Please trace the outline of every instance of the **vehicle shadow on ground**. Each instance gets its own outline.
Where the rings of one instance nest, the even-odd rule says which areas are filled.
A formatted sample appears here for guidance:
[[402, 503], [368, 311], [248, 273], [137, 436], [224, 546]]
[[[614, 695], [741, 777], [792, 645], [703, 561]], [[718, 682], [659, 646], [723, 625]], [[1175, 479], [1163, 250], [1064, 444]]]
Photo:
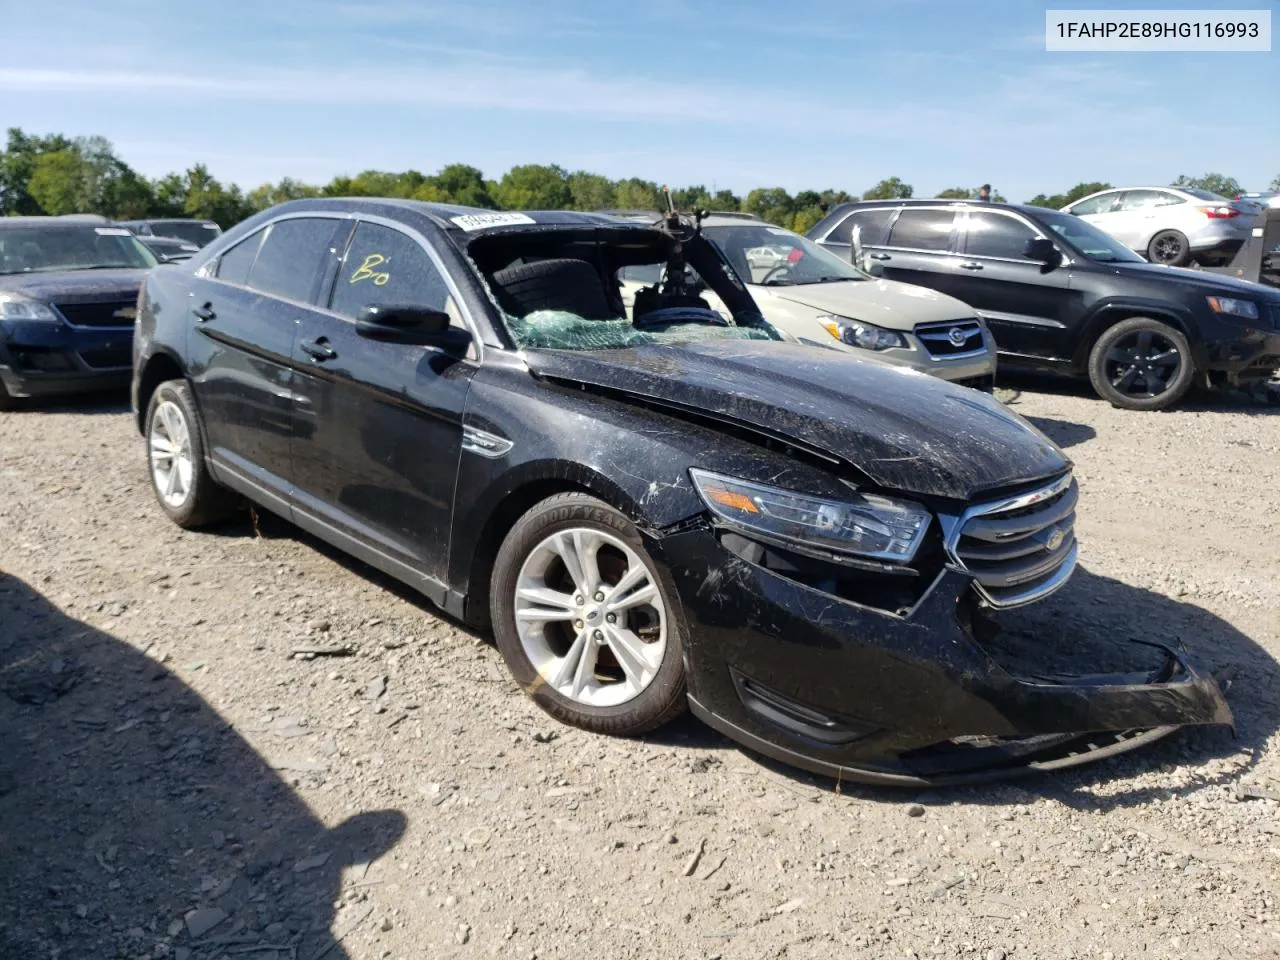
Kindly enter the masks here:
[[1098, 434], [1092, 426], [1053, 418], [1025, 416], [1024, 419], [1043, 433], [1063, 449], [1094, 439]]
[[[1270, 385], [1270, 399], [1237, 389], [1192, 390], [1174, 407], [1172, 411], [1228, 413], [1261, 416], [1280, 414], [1280, 383], [1273, 381]], [[1083, 398], [1102, 404], [1108, 403], [1095, 394], [1089, 380], [1023, 371], [1002, 371], [999, 376], [999, 386], [1014, 391]], [[1014, 397], [1008, 404], [1012, 410], [1019, 413], [1019, 397]], [[1135, 415], [1151, 415], [1136, 410]]]
[[[1002, 624], [1011, 630], [1046, 639], [1050, 650], [1067, 652], [1069, 660], [1077, 665], [1086, 650], [1095, 671], [1103, 663], [1118, 671], [1149, 667], [1151, 646], [1131, 642], [1137, 639], [1185, 647], [1197, 670], [1212, 674], [1224, 669], [1234, 673], [1227, 697], [1236, 718], [1235, 736], [1225, 728], [1189, 728], [1129, 754], [1054, 773], [1034, 773], [1021, 779], [984, 786], [939, 788], [940, 802], [1013, 803], [1030, 793], [1095, 808], [1134, 805], [1240, 779], [1241, 771], [1221, 777], [1195, 775], [1195, 766], [1210, 759], [1261, 748], [1280, 725], [1280, 666], [1261, 646], [1223, 619], [1195, 605], [1079, 568], [1066, 587], [1043, 602], [1001, 615]], [[914, 802], [923, 788], [903, 790], [842, 783], [782, 764], [746, 750], [688, 714], [643, 737], [646, 742], [681, 750], [733, 750], [767, 770], [824, 791], [889, 803]], [[257, 531], [247, 518], [222, 528], [227, 535], [293, 538], [305, 543], [354, 574], [376, 584], [431, 616], [493, 646], [492, 634], [480, 632], [445, 613], [408, 586], [272, 515], [258, 510]], [[1169, 765], [1188, 765], [1194, 782], [1187, 788], [1123, 786], [1124, 779]], [[1105, 796], [1092, 792], [1105, 785]]]
[[313, 815], [284, 779], [206, 703], [169, 670], [131, 645], [65, 615], [34, 587], [12, 576], [0, 574], [0, 868], [0, 956], [17, 958], [159, 956], [200, 960], [252, 951], [253, 960], [291, 960], [348, 956], [338, 941], [350, 929], [377, 923], [359, 897], [337, 911], [345, 869], [373, 862], [393, 846], [404, 832], [407, 819], [395, 809], [358, 814], [331, 829]]
[[131, 402], [128, 392], [116, 390], [61, 396], [30, 398], [25, 398], [18, 401], [18, 408], [8, 414], [12, 416], [35, 415], [42, 413], [64, 413], [90, 415], [129, 413], [131, 409]]

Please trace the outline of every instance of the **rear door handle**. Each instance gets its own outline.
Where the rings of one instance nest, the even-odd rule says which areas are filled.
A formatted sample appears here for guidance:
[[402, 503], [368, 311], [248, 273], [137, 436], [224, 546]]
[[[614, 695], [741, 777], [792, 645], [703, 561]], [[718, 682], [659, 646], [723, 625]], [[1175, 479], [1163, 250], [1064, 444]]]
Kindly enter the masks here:
[[970, 261], [959, 264], [960, 268], [973, 271], [980, 271], [984, 269], [982, 264]]
[[336, 358], [337, 353], [329, 344], [326, 338], [321, 337], [311, 341], [304, 341], [299, 345], [302, 351], [318, 361], [323, 361]]
[[194, 308], [192, 312], [199, 322], [204, 322], [216, 318], [216, 314], [212, 307], [211, 303], [206, 302], [204, 305]]
[[891, 260], [891, 256], [883, 253], [871, 253], [868, 258], [879, 261], [886, 261]]

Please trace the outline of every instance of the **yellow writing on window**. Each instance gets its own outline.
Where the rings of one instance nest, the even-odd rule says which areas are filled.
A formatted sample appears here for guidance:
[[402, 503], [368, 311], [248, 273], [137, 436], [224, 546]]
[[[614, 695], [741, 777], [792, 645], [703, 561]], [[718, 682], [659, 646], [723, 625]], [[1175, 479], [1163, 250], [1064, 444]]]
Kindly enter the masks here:
[[387, 262], [387, 257], [378, 253], [372, 253], [367, 256], [351, 276], [349, 283], [354, 284], [362, 280], [371, 279], [374, 285], [383, 286], [389, 281], [389, 271], [376, 271], [375, 268]]

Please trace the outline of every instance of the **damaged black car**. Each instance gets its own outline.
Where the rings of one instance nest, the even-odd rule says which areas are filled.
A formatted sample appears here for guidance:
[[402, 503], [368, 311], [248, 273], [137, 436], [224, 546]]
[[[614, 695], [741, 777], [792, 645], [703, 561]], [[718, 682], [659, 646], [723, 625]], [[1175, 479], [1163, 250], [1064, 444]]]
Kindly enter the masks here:
[[[321, 198], [280, 204], [240, 224], [184, 263], [150, 274], [140, 298], [132, 398], [159, 507], [184, 528], [221, 521], [248, 499], [414, 587], [449, 613], [492, 633], [515, 679], [542, 708], [562, 721], [605, 734], [640, 735], [688, 708], [747, 747], [830, 776], [892, 784], [939, 783], [1066, 765], [1128, 748], [1186, 724], [1231, 723], [1219, 686], [1171, 647], [1135, 676], [1022, 672], [994, 654], [1000, 611], [1037, 602], [1067, 582], [1078, 560], [1073, 524], [1079, 489], [1063, 451], [993, 398], [903, 369], [787, 341], [770, 324], [691, 214], [650, 226], [582, 212], [501, 213], [408, 201]], [[627, 266], [659, 264], [664, 280], [623, 303], [618, 276]], [[713, 309], [688, 278], [696, 274], [725, 309]]]

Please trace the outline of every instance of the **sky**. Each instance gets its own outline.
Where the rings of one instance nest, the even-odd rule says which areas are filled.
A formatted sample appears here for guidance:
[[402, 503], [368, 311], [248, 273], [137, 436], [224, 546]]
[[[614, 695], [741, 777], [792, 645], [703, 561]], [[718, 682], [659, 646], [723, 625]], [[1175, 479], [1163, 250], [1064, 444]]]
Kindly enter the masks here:
[[[1266, 103], [1280, 73], [1280, 54], [1272, 53], [1049, 53], [1044, 50], [1045, 6], [1025, 0], [612, 0], [270, 0], [185, 3], [139, 0], [59, 0], [52, 6], [23, 0], [0, 0], [5, 55], [0, 60], [0, 128], [108, 137], [126, 162], [150, 177], [204, 162], [216, 177], [249, 188], [287, 176], [317, 183], [365, 169], [435, 171], [449, 162], [472, 163], [494, 179], [515, 163], [545, 163], [680, 186], [697, 184], [743, 192], [758, 186], [862, 191], [884, 177], [899, 176], [924, 197], [948, 187], [990, 183], [1011, 201], [1097, 179], [1123, 185], [1167, 183], [1180, 174], [1224, 173], [1259, 191], [1280, 173], [1280, 128]], [[1126, 1], [1127, 8], [1195, 8], [1197, 3]]]

